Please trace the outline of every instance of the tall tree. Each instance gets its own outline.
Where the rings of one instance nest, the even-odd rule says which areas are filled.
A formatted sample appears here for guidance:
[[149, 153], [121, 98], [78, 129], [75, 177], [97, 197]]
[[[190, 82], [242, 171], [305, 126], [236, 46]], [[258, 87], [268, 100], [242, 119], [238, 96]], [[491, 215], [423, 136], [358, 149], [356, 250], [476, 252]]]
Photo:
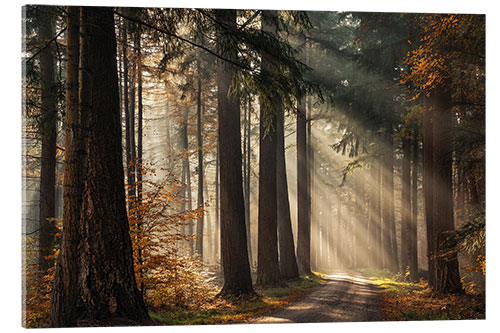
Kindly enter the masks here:
[[[202, 123], [202, 101], [201, 103], [202, 86], [201, 77], [198, 77], [197, 82], [197, 144], [198, 166], [198, 207], [204, 207], [204, 197], [203, 192], [204, 182], [203, 175], [204, 177], [203, 148]], [[195, 250], [197, 254], [201, 258], [203, 258], [203, 229], [204, 217], [203, 215], [198, 218], [196, 228], [196, 246]], [[198, 74], [199, 72], [199, 63], [198, 66]]]
[[[80, 286], [78, 282], [79, 272], [79, 261], [80, 219], [84, 185], [85, 172], [85, 166], [87, 158], [87, 124], [89, 103], [79, 103], [79, 77], [84, 88], [89, 85], [88, 75], [79, 75], [79, 67], [84, 72], [85, 61], [80, 67], [80, 7], [71, 6], [67, 8], [67, 17], [66, 50], [67, 54], [66, 77], [66, 110], [64, 175], [63, 186], [64, 191], [63, 198], [63, 223], [61, 248], [56, 268], [53, 291], [51, 296], [50, 327], [75, 326], [78, 314], [78, 308], [80, 301]], [[82, 43], [83, 55], [88, 52], [86, 46]]]
[[[57, 128], [57, 93], [55, 63], [54, 51], [52, 46], [47, 46], [39, 53], [40, 73], [41, 95], [41, 115], [39, 123], [41, 138], [40, 194], [39, 203], [39, 266], [42, 276], [46, 270], [52, 266], [53, 261], [47, 258], [53, 253], [56, 230], [54, 219], [56, 215], [56, 150]], [[38, 10], [38, 15], [37, 19], [39, 26], [39, 34], [41, 42], [46, 44], [55, 37], [55, 22], [54, 7], [42, 6]]]
[[[224, 277], [224, 285], [221, 292], [222, 295], [247, 295], [253, 293], [253, 289], [248, 258], [242, 183], [242, 166], [241, 145], [234, 142], [241, 143], [240, 118], [239, 101], [237, 96], [230, 94], [230, 86], [236, 71], [234, 65], [218, 57], [216, 67], [216, 71], [218, 110], [219, 127], [218, 128], [220, 175], [220, 197], [221, 249]], [[233, 61], [237, 60], [237, 46], [232, 38], [224, 28], [219, 28], [217, 32], [217, 45], [218, 53], [228, 60]], [[236, 10], [214, 10], [215, 18], [230, 29], [236, 29]]]
[[307, 165], [308, 165], [306, 152], [307, 148], [306, 137], [307, 122], [305, 108], [305, 98], [302, 98], [299, 102], [297, 110], [296, 134], [297, 156], [297, 205], [298, 213], [297, 236], [297, 262], [300, 273], [306, 275], [311, 273], [310, 266], [310, 221], [308, 218], [308, 203], [307, 190], [308, 186], [307, 182], [308, 176]]
[[389, 269], [395, 273], [398, 269], [398, 260], [395, 235], [394, 204], [394, 177], [393, 138], [392, 134], [393, 126], [391, 122], [386, 122], [383, 137], [383, 155], [382, 184], [383, 198], [382, 207], [383, 229], [383, 241], [384, 267]]
[[82, 286], [82, 297], [86, 319], [97, 320], [121, 317], [133, 320], [144, 320], [149, 318], [142, 298], [137, 288], [133, 266], [131, 241], [125, 203], [124, 182], [122, 170], [121, 130], [118, 94], [116, 59], [116, 42], [115, 38], [113, 12], [111, 8], [97, 7], [83, 7], [82, 26], [87, 26], [89, 43], [89, 55], [91, 67], [91, 109], [89, 122], [87, 179], [83, 203], [80, 282]]
[[427, 236], [427, 254], [428, 264], [429, 282], [432, 287], [435, 283], [434, 279], [435, 259], [434, 255], [436, 248], [435, 250], [433, 239], [435, 225], [434, 220], [434, 171], [433, 136], [433, 127], [434, 119], [432, 110], [428, 107], [428, 101], [424, 98], [426, 106], [423, 113], [423, 176], [425, 217]]
[[419, 154], [419, 134], [418, 127], [415, 123], [412, 127], [413, 133], [411, 143], [412, 141], [412, 154], [411, 197], [411, 221], [409, 233], [410, 247], [410, 255], [409, 259], [410, 273], [410, 279], [414, 281], [418, 280], [418, 259], [417, 238], [418, 198], [418, 176]]
[[[133, 267], [132, 250], [125, 201], [125, 191], [122, 164], [121, 131], [116, 60], [116, 42], [114, 28], [113, 12], [111, 8], [95, 7], [83, 7], [81, 13], [81, 22], [82, 32], [80, 54], [83, 82], [87, 79], [89, 84], [80, 85], [80, 105], [84, 108], [90, 106], [88, 133], [88, 157], [86, 179], [79, 226], [80, 239], [65, 239], [70, 243], [79, 243], [78, 273], [78, 281], [71, 281], [81, 288], [70, 292], [79, 293], [79, 307], [66, 308], [55, 306], [51, 316], [53, 326], [73, 326], [78, 319], [82, 325], [96, 321], [107, 321], [113, 318], [123, 318], [127, 320], [142, 321], [149, 319], [144, 302], [137, 288]], [[55, 285], [55, 293], [61, 290], [61, 286]], [[66, 253], [62, 252], [62, 264], [66, 261], [64, 257]], [[63, 303], [65, 299], [58, 298]]]
[[438, 86], [430, 93], [429, 101], [434, 115], [433, 132], [434, 192], [433, 220], [434, 224], [434, 234], [430, 241], [434, 242], [433, 247], [436, 251], [434, 274], [434, 289], [441, 292], [462, 292], [462, 287], [459, 272], [457, 254], [453, 251], [446, 251], [444, 246], [449, 232], [454, 232], [453, 192], [452, 185], [452, 123], [453, 117], [451, 99], [451, 91], [448, 85]]
[[[278, 208], [277, 204], [276, 157], [277, 140], [276, 129], [276, 122], [278, 102], [278, 96], [276, 93], [272, 101], [265, 101], [261, 97], [260, 118], [259, 163], [259, 183], [258, 238], [257, 277], [256, 284], [264, 286], [274, 286], [282, 284], [278, 260], [277, 217]], [[272, 34], [276, 34], [277, 24], [277, 11], [264, 11], [262, 14], [262, 31]], [[263, 53], [261, 66], [263, 71], [272, 72], [274, 69], [272, 61], [267, 53]]]
[[401, 223], [401, 270], [404, 274], [409, 267], [410, 245], [410, 235], [411, 213], [411, 158], [410, 154], [411, 150], [410, 140], [405, 137], [402, 141], [403, 158], [402, 165], [402, 180], [401, 214], [402, 218]]

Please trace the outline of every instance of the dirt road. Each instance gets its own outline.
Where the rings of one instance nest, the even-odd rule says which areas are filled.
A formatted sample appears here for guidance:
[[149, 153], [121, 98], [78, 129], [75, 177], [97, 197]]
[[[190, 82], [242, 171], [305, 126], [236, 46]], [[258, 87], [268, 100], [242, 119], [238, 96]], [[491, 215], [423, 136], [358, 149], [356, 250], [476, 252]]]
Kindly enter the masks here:
[[262, 317], [255, 318], [251, 323], [303, 323], [326, 322], [348, 322], [377, 321], [381, 320], [379, 312], [379, 304], [380, 290], [372, 281], [357, 273], [344, 271], [331, 273], [326, 280], [326, 282], [297, 302], [287, 307], [268, 314]]

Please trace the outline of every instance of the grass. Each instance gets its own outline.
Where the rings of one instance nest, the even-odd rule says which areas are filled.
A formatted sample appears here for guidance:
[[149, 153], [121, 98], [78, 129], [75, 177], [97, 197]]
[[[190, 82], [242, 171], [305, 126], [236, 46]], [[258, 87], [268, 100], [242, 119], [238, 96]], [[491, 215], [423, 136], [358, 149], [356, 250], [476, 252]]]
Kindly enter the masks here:
[[479, 294], [462, 294], [458, 295], [442, 294], [434, 292], [430, 289], [425, 281], [421, 280], [417, 283], [405, 281], [399, 277], [392, 276], [388, 271], [372, 270], [363, 270], [363, 273], [372, 278], [382, 289], [381, 310], [384, 320], [393, 321], [439, 320], [485, 319], [485, 302], [484, 297]]
[[322, 279], [316, 275], [302, 277], [295, 281], [289, 282], [286, 287], [261, 289], [256, 290], [260, 297], [247, 300], [227, 300], [219, 298], [215, 298], [211, 303], [197, 310], [192, 310], [181, 308], [171, 308], [160, 311], [150, 312], [151, 318], [161, 325], [190, 325], [213, 324], [236, 323], [244, 322], [252, 318], [288, 305], [293, 302], [301, 298], [315, 287], [321, 284]]

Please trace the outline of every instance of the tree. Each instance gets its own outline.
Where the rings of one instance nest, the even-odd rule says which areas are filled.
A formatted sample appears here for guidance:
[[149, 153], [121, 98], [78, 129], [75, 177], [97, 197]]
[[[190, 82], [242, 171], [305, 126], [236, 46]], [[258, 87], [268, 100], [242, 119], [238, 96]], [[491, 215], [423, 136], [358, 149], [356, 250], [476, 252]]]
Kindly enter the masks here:
[[[276, 161], [277, 163], [276, 152], [277, 143], [276, 128], [276, 119], [278, 111], [276, 103], [278, 102], [277, 95], [271, 103], [261, 98], [260, 118], [259, 163], [259, 199], [258, 222], [258, 256], [257, 277], [256, 284], [262, 286], [272, 286], [281, 285], [281, 278], [279, 270], [278, 255], [277, 222], [277, 215], [278, 211], [277, 200]], [[277, 24], [277, 15], [276, 11], [264, 11], [262, 14], [262, 30], [271, 34], [276, 34]], [[265, 52], [262, 56], [262, 61], [261, 65], [263, 70], [271, 72], [273, 68], [272, 61]]]
[[[39, 123], [41, 138], [40, 194], [39, 205], [39, 268], [42, 276], [53, 263], [48, 259], [53, 253], [56, 230], [54, 219], [56, 216], [56, 198], [55, 194], [56, 174], [56, 150], [57, 128], [57, 96], [55, 72], [55, 59], [53, 47], [49, 46], [44, 48], [39, 54], [40, 66], [41, 100], [41, 117]], [[38, 9], [38, 18], [40, 40], [44, 43], [48, 43], [55, 35], [55, 18], [52, 7], [43, 7]]]
[[[63, 184], [64, 192], [62, 244], [56, 267], [56, 271], [51, 299], [50, 327], [74, 326], [79, 315], [78, 310], [81, 292], [78, 281], [79, 275], [79, 263], [80, 217], [83, 198], [84, 180], [86, 171], [87, 149], [87, 141], [88, 104], [80, 103], [79, 92], [79, 86], [89, 86], [88, 77], [79, 74], [80, 43], [79, 39], [80, 31], [80, 7], [69, 6], [67, 17], [67, 57], [66, 90], [66, 123], [64, 173], [64, 180]], [[85, 55], [88, 51], [85, 44], [82, 42], [82, 50]], [[82, 63], [81, 70], [87, 70]], [[80, 77], [82, 81], [80, 85], [79, 81]], [[83, 93], [82, 98], [87, 96]]]
[[410, 154], [411, 148], [409, 139], [405, 137], [402, 140], [403, 159], [402, 164], [402, 175], [401, 212], [402, 217], [401, 222], [401, 272], [406, 272], [409, 266], [410, 251], [411, 247], [410, 241], [411, 207], [411, 158]]
[[[234, 65], [218, 57], [216, 68], [216, 78], [218, 89], [217, 96], [219, 125], [218, 130], [219, 153], [220, 197], [221, 249], [224, 277], [224, 285], [220, 295], [248, 295], [253, 293], [252, 283], [248, 258], [242, 183], [242, 167], [241, 145], [235, 142], [241, 142], [240, 121], [240, 114], [238, 97], [231, 93], [230, 88], [235, 71]], [[231, 37], [223, 28], [219, 27], [217, 34], [217, 46], [219, 54], [228, 60], [235, 61], [237, 57], [237, 47]], [[217, 20], [232, 29], [236, 28], [236, 10], [215, 10], [214, 13]]]
[[[111, 8], [95, 7], [82, 7], [81, 15], [80, 67], [81, 67], [79, 104], [82, 109], [89, 108], [88, 145], [88, 158], [80, 219], [68, 228], [78, 228], [79, 239], [75, 234], [63, 240], [63, 248], [78, 243], [77, 274], [63, 279], [56, 280], [54, 300], [51, 315], [52, 326], [72, 326], [78, 323], [82, 325], [89, 324], [95, 321], [108, 321], [114, 318], [143, 322], [149, 318], [145, 305], [137, 287], [134, 274], [131, 242], [125, 202], [125, 191], [122, 164], [121, 134], [116, 57], [116, 42], [114, 28], [113, 12]], [[61, 254], [61, 270], [67, 271], [67, 253], [63, 250]], [[68, 308], [61, 306], [66, 302], [73, 299], [73, 295], [68, 296], [63, 290], [75, 293], [76, 301]], [[76, 290], [68, 290], [65, 282], [79, 286]], [[74, 149], [71, 144], [66, 148]]]
[[410, 255], [409, 259], [410, 273], [410, 279], [414, 281], [418, 280], [418, 259], [417, 236], [418, 200], [418, 175], [419, 153], [419, 133], [417, 124], [413, 124], [413, 134], [411, 142], [412, 142], [412, 173], [411, 177], [412, 181], [411, 188], [411, 222], [409, 231], [410, 247]]
[[290, 212], [288, 188], [286, 169], [285, 152], [284, 121], [284, 112], [278, 109], [276, 125], [277, 155], [277, 173], [276, 177], [277, 181], [277, 208], [279, 256], [279, 261], [280, 273], [283, 279], [288, 280], [298, 279], [299, 275], [295, 252], [294, 240], [292, 232]]
[[308, 172], [307, 165], [308, 165], [306, 152], [307, 148], [306, 137], [307, 122], [305, 108], [305, 98], [302, 98], [299, 102], [297, 110], [297, 125], [296, 133], [297, 155], [297, 204], [298, 214], [297, 241], [297, 262], [300, 273], [306, 275], [311, 274], [310, 265], [310, 219], [309, 221], [307, 190], [308, 186], [307, 181], [308, 177], [307, 176]]
[[[204, 182], [203, 177], [204, 173], [203, 158], [203, 148], [202, 125], [202, 107], [201, 103], [202, 86], [201, 77], [198, 77], [197, 82], [197, 144], [198, 166], [198, 206], [204, 207], [204, 201], [203, 190]], [[203, 259], [203, 226], [204, 220], [203, 215], [197, 220], [196, 233], [196, 253]], [[199, 63], [198, 68], [199, 70]]]
[[438, 291], [445, 292], [462, 292], [462, 287], [459, 272], [457, 254], [454, 252], [444, 254], [444, 245], [449, 233], [454, 231], [453, 195], [452, 182], [452, 123], [451, 100], [451, 92], [448, 87], [437, 86], [432, 92], [428, 100], [434, 114], [433, 131], [433, 146], [434, 178], [433, 197], [434, 201], [433, 210], [434, 233], [430, 240], [433, 244], [432, 248], [435, 248], [434, 273], [434, 283], [433, 288]]

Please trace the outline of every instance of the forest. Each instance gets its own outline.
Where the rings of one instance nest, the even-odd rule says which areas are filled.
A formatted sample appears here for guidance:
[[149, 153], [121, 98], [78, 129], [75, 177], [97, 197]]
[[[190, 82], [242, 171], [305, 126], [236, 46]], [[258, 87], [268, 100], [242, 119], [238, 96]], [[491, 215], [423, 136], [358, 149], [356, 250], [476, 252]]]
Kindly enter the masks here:
[[485, 319], [486, 233], [485, 14], [443, 14], [270, 10], [107, 7], [29, 5], [22, 8], [22, 326], [31, 328], [48, 327], [142, 326], [241, 323]]

